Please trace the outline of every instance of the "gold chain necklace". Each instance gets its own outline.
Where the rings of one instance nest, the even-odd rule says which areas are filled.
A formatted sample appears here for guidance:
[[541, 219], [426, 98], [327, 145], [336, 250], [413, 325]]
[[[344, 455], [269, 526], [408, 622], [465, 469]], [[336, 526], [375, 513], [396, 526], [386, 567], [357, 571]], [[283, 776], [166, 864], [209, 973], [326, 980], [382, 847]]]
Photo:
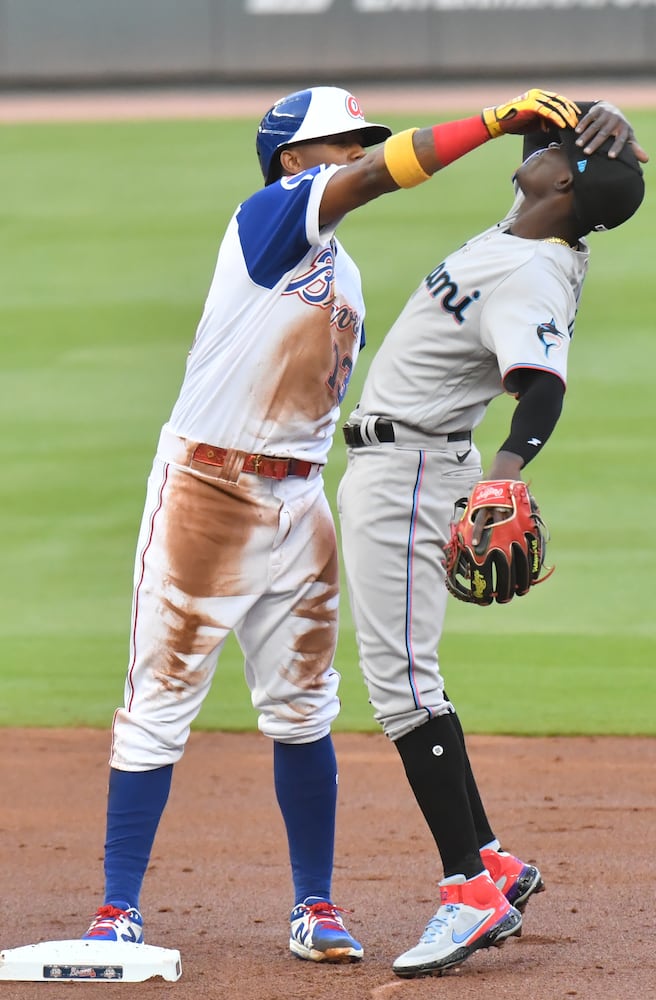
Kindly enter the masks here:
[[561, 238], [557, 237], [551, 237], [543, 240], [543, 242], [563, 245], [571, 249], [574, 249], [567, 241]]

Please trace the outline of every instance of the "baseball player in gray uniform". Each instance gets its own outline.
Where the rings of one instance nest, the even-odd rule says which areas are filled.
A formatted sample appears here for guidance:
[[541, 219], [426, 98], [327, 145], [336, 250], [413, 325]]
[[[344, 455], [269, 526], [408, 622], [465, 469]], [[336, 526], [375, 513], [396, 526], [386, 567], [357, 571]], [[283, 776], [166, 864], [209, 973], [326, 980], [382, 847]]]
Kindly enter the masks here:
[[565, 391], [568, 355], [589, 253], [584, 237], [590, 230], [619, 226], [635, 212], [643, 198], [644, 182], [638, 158], [647, 159], [632, 137], [621, 114], [609, 104], [584, 105], [583, 132], [592, 120], [611, 138], [589, 155], [576, 142], [578, 133], [569, 128], [532, 134], [525, 139], [526, 158], [515, 174], [516, 200], [508, 216], [439, 262], [417, 287], [373, 359], [358, 406], [344, 427], [349, 462], [338, 492], [345, 564], [361, 664], [377, 719], [398, 750], [410, 784], [441, 855], [440, 904], [417, 945], [397, 958], [392, 968], [401, 977], [437, 973], [459, 964], [475, 952], [520, 933], [525, 902], [544, 886], [538, 869], [503, 850], [488, 821], [469, 761], [460, 720], [445, 691], [437, 653], [447, 601], [443, 556], [456, 501], [467, 496], [482, 475], [481, 456], [471, 436], [493, 398], [505, 392], [517, 398], [508, 437], [494, 459], [486, 479], [522, 479], [521, 471], [547, 441], [559, 417]]

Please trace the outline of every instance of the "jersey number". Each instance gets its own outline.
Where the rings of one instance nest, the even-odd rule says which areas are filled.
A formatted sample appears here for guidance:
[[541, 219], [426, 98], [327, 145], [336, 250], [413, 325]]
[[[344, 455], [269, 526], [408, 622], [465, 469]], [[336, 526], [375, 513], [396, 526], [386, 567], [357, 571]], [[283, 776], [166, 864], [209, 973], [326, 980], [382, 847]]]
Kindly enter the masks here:
[[327, 382], [333, 394], [337, 396], [337, 400], [340, 405], [346, 393], [353, 367], [353, 361], [351, 355], [345, 353], [340, 359], [338, 345], [333, 342], [333, 350], [335, 359], [335, 363], [332, 372], [328, 378]]

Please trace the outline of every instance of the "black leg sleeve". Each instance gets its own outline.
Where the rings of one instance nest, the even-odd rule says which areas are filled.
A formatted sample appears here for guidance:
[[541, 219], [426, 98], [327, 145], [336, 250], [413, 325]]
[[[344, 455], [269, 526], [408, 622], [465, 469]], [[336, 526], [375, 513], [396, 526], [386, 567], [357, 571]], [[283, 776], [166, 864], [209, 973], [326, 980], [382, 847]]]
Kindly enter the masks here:
[[440, 853], [445, 877], [460, 873], [469, 878], [484, 871], [480, 856], [477, 833], [470, 805], [466, 781], [467, 759], [459, 728], [452, 714], [445, 714], [432, 719], [401, 738], [395, 744], [402, 760], [408, 780]]
[[473, 773], [466, 747], [464, 733], [458, 716], [454, 713], [451, 717], [460, 738], [465, 759], [465, 773], [466, 787], [473, 819], [476, 830], [479, 849], [494, 840], [495, 836], [491, 828]]

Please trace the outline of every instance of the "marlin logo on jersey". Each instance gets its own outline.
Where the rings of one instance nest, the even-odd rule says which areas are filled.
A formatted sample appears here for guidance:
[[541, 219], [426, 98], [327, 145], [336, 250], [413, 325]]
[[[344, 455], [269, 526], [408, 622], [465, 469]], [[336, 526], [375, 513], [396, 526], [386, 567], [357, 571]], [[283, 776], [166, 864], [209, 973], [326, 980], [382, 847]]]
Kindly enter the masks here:
[[435, 299], [439, 299], [442, 307], [446, 312], [450, 313], [458, 324], [462, 324], [465, 318], [463, 313], [472, 303], [480, 297], [480, 290], [474, 290], [471, 294], [460, 297], [460, 290], [458, 284], [454, 281], [442, 262], [439, 266], [432, 271], [425, 279], [425, 284], [431, 296]]
[[561, 348], [564, 340], [566, 339], [566, 335], [560, 332], [555, 325], [555, 321], [552, 317], [551, 322], [539, 324], [536, 329], [537, 335], [544, 347], [545, 351], [545, 356], [548, 357], [551, 349], [557, 350]]
[[291, 281], [284, 290], [283, 295], [297, 294], [306, 304], [323, 308], [331, 308], [334, 296], [334, 258], [332, 248], [327, 246], [313, 260], [308, 271]]

